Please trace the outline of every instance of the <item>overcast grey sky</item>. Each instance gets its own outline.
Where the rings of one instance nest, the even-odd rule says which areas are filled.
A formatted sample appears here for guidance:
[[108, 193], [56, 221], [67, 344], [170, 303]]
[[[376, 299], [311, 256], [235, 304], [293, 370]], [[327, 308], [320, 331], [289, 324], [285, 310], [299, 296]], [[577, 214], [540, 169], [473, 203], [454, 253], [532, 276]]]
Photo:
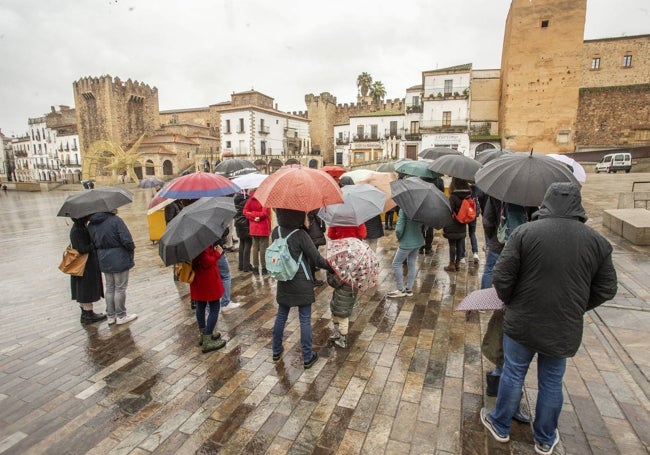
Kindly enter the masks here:
[[[457, 0], [453, 2], [365, 0], [330, 0], [318, 4], [305, 0], [0, 0], [0, 127], [5, 135], [20, 135], [27, 131], [27, 119], [48, 113], [52, 105], [73, 105], [72, 82], [83, 77], [108, 75], [141, 81], [158, 88], [160, 110], [198, 107], [229, 100], [231, 92], [255, 89], [274, 98], [281, 111], [305, 110], [304, 94], [330, 92], [342, 103], [356, 101], [356, 76], [365, 71], [384, 83], [388, 98], [403, 98], [407, 87], [421, 83], [421, 71], [469, 63], [480, 69], [499, 68], [504, 25], [511, 0]], [[585, 39], [650, 34], [650, 5], [647, 0], [588, 0]]]

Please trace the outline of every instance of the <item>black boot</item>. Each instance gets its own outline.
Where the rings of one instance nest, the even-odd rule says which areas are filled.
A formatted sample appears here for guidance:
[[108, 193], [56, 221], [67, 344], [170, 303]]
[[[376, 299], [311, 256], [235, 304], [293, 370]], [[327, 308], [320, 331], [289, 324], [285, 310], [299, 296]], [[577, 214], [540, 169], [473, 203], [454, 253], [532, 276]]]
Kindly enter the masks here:
[[486, 375], [486, 381], [487, 385], [486, 390], [486, 395], [492, 397], [496, 397], [498, 394], [499, 385], [500, 381], [500, 376], [491, 374], [489, 371]]
[[99, 314], [95, 313], [91, 310], [82, 310], [80, 321], [83, 324], [90, 324], [101, 321], [106, 320], [107, 316], [104, 314]]

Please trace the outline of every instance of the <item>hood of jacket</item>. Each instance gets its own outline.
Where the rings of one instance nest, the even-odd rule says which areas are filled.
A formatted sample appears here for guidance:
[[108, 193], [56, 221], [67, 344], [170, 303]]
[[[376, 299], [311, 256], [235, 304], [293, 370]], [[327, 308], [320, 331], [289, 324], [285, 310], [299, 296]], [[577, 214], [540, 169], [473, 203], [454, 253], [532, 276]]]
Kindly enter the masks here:
[[557, 182], [551, 184], [547, 190], [539, 210], [532, 215], [532, 220], [547, 218], [574, 218], [584, 223], [587, 219], [586, 213], [581, 203], [581, 198], [580, 187], [577, 183], [561, 182]]
[[100, 224], [104, 221], [109, 217], [114, 215], [113, 213], [105, 212], [100, 212], [92, 214], [91, 214], [88, 219], [90, 224]]
[[305, 217], [305, 212], [290, 209], [286, 209], [278, 208], [276, 211], [277, 221], [278, 225], [286, 228], [295, 229], [300, 227], [304, 225]]
[[353, 185], [355, 184], [352, 178], [348, 176], [344, 176], [339, 179], [339, 186], [342, 187], [349, 185]]

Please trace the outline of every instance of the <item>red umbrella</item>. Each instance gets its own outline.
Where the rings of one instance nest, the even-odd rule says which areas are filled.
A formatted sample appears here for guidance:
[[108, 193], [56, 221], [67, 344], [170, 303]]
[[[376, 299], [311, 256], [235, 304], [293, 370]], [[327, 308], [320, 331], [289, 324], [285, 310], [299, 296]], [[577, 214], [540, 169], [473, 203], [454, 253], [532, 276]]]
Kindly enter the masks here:
[[255, 196], [264, 207], [290, 209], [307, 212], [331, 204], [343, 203], [343, 196], [341, 190], [332, 177], [323, 172], [302, 166], [293, 166], [280, 169], [263, 181], [256, 191]]
[[157, 195], [164, 198], [185, 199], [198, 199], [202, 197], [209, 197], [231, 195], [242, 189], [239, 186], [227, 178], [220, 175], [203, 172], [197, 172], [181, 176], [173, 180], [166, 186], [161, 189]]
[[454, 311], [488, 310], [499, 310], [503, 308], [503, 302], [498, 298], [495, 287], [488, 288], [474, 291], [465, 297]]
[[340, 166], [327, 165], [319, 169], [320, 170], [327, 173], [336, 179], [337, 179], [343, 174], [348, 171]]

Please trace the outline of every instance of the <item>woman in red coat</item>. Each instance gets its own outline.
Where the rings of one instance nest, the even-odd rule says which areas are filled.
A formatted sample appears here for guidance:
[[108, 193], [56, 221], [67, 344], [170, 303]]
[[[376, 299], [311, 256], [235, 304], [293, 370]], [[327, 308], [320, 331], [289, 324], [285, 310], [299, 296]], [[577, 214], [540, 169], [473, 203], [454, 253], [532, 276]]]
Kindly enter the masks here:
[[[200, 334], [200, 343], [204, 353], [220, 349], [224, 347], [226, 343], [218, 332], [212, 335], [217, 323], [220, 307], [220, 299], [224, 291], [217, 264], [218, 260], [223, 252], [221, 246], [209, 246], [191, 262], [195, 274], [194, 279], [190, 285], [190, 296], [196, 307], [196, 316]], [[209, 313], [206, 323], [206, 310], [209, 306]]]
[[271, 233], [271, 212], [270, 208], [263, 207], [259, 201], [254, 197], [254, 190], [246, 203], [243, 210], [243, 214], [249, 221], [249, 233], [252, 238], [251, 255], [251, 261], [254, 273], [259, 273], [261, 264], [262, 274], [268, 273], [266, 268], [265, 257], [266, 250], [269, 244], [269, 237]]

